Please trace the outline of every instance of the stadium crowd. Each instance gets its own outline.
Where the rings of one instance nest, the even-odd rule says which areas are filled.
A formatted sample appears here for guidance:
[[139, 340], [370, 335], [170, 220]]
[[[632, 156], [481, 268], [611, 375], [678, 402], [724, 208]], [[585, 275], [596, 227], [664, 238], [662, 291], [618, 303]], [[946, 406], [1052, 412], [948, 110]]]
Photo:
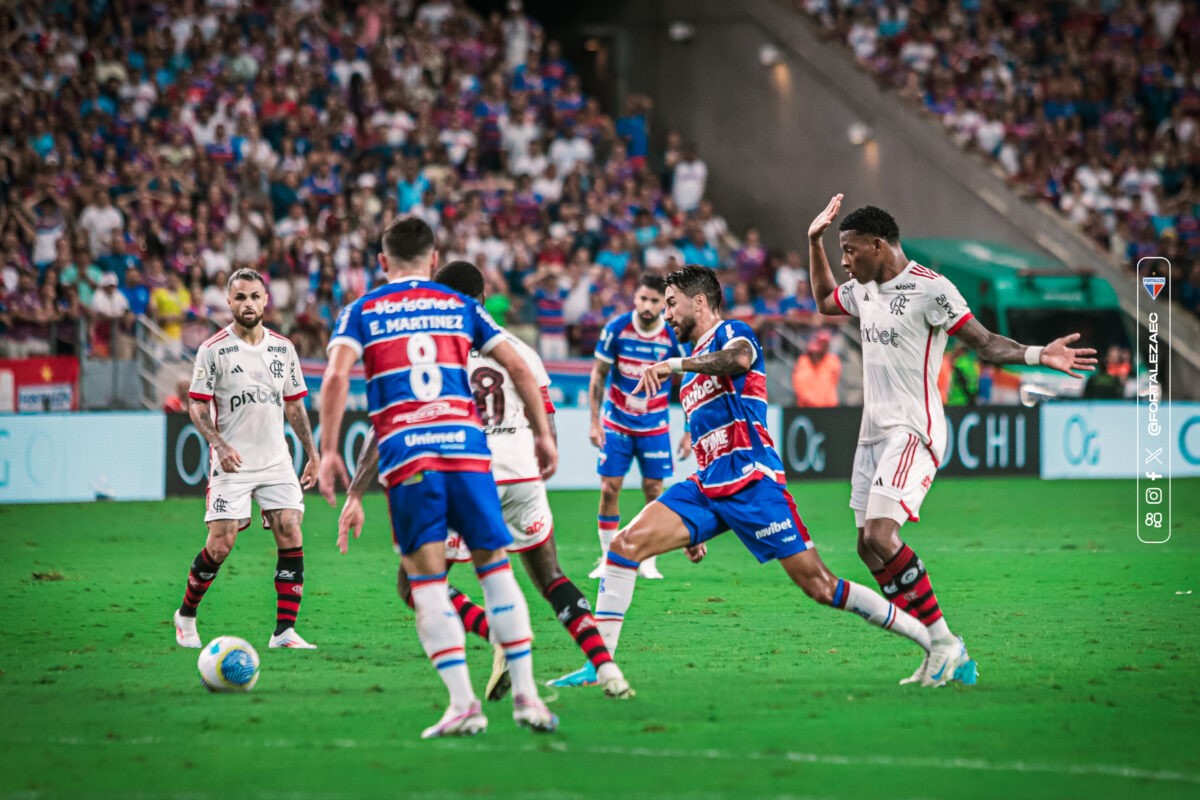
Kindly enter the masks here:
[[227, 276], [241, 266], [255, 266], [267, 277], [272, 301], [267, 323], [291, 335], [303, 357], [320, 357], [338, 309], [382, 279], [376, 263], [379, 233], [395, 214], [417, 214], [435, 229], [443, 260], [469, 259], [484, 269], [493, 316], [537, 333], [544, 356], [590, 355], [606, 319], [630, 307], [641, 272], [697, 263], [720, 268], [728, 279], [731, 311], [767, 327], [786, 317], [803, 326], [817, 321], [800, 254], [770, 254], [753, 230], [736, 239], [705, 197], [707, 169], [693, 148], [671, 133], [661, 151], [649, 151], [648, 98], [633, 96], [615, 119], [582, 91], [580, 77], [516, 2], [484, 19], [459, 0], [376, 0], [355, 6], [306, 0], [275, 4], [252, 0], [116, 0], [86, 4], [17, 2], [0, 12], [0, 102], [0, 239], [3, 245], [0, 357], [73, 352], [129, 356], [135, 317], [146, 313], [172, 341], [193, 347], [230, 316], [224, 299]]
[[1175, 300], [1200, 315], [1200, 3], [1177, 0], [1060, 0], [1049, 2], [977, 0], [798, 0], [800, 8], [817, 19], [829, 36], [843, 41], [878, 81], [941, 120], [956, 143], [993, 159], [1012, 187], [1027, 198], [1051, 204], [1114, 257], [1134, 269], [1144, 255], [1164, 255], [1172, 260]]

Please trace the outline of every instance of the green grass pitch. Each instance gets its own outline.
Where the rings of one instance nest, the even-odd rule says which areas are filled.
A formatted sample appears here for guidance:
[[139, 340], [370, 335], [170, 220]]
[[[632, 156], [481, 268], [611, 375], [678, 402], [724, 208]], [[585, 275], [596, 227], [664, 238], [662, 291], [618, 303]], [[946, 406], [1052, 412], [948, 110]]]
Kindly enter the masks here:
[[[170, 623], [191, 559], [203, 542], [202, 501], [0, 508], [0, 797], [286, 798], [504, 796], [907, 798], [1200, 797], [1200, 538], [1200, 481], [1176, 482], [1173, 539], [1164, 547], [1136, 541], [1129, 482], [940, 480], [905, 537], [926, 562], [947, 617], [980, 664], [980, 683], [931, 691], [895, 685], [920, 662], [916, 648], [851, 616], [813, 605], [774, 565], [759, 566], [730, 533], [713, 542], [708, 560], [695, 567], [677, 553], [660, 559], [666, 581], [639, 581], [618, 656], [639, 696], [624, 704], [606, 700], [596, 690], [562, 690], [553, 706], [562, 719], [559, 733], [539, 737], [513, 727], [508, 703], [489, 706], [490, 730], [478, 739], [423, 742], [417, 737], [443, 710], [445, 690], [420, 649], [409, 612], [394, 595], [395, 565], [381, 496], [368, 499], [368, 530], [345, 557], [334, 549], [334, 512], [312, 494], [305, 523], [306, 589], [299, 629], [319, 651], [267, 651], [274, 615], [273, 540], [256, 526], [245, 533], [200, 609], [200, 636], [239, 635], [258, 647], [263, 663], [259, 686], [249, 695], [209, 695], [198, 682], [195, 651], [176, 648]], [[869, 574], [856, 557], [846, 483], [797, 483], [791, 488], [820, 551], [836, 574], [870, 584]], [[593, 598], [596, 492], [552, 494], [560, 553], [566, 572]], [[545, 680], [579, 666], [582, 657], [541, 598], [531, 594], [536, 675]], [[486, 680], [491, 650], [470, 636], [467, 655], [477, 687]], [[468, 569], [457, 568], [451, 582], [478, 598], [478, 585]], [[639, 508], [637, 493], [625, 493], [625, 520]]]

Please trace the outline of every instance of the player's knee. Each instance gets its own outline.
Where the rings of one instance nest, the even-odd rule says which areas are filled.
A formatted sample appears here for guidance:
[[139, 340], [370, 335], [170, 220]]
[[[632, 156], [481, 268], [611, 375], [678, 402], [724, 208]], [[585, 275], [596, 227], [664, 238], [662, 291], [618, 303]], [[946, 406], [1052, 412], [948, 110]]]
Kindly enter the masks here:
[[892, 520], [884, 519], [868, 519], [859, 540], [859, 551], [861, 556], [864, 549], [868, 552], [885, 561], [898, 550], [901, 544], [898, 534], [898, 526]]
[[658, 479], [644, 479], [642, 485], [644, 495], [648, 502], [652, 501], [662, 494], [663, 488], [663, 481]]
[[233, 539], [224, 537], [214, 537], [210, 536], [205, 546], [205, 549], [211, 558], [218, 563], [222, 563], [228, 556], [231, 551], [233, 544]]
[[607, 505], [617, 503], [619, 500], [621, 485], [605, 479], [602, 484], [601, 493], [601, 502]]
[[860, 558], [865, 561], [873, 557], [875, 554], [873, 549], [866, 539], [865, 535], [860, 528], [860, 533], [857, 539], [857, 551]]

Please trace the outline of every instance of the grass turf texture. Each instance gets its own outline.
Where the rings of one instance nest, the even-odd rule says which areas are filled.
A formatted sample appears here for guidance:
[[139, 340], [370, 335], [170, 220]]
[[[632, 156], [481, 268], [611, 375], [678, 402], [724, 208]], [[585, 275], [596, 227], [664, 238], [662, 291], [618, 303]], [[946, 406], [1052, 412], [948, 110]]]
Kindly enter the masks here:
[[[1145, 546], [1135, 540], [1129, 483], [941, 480], [922, 510], [926, 521], [903, 530], [926, 562], [950, 622], [981, 664], [980, 685], [930, 690], [895, 685], [920, 662], [915, 646], [806, 600], [775, 565], [759, 566], [730, 533], [711, 543], [708, 560], [693, 567], [678, 553], [660, 559], [666, 581], [639, 581], [618, 655], [639, 696], [624, 704], [606, 700], [596, 689], [560, 690], [560, 732], [536, 737], [512, 726], [509, 703], [487, 705], [492, 728], [479, 739], [421, 742], [417, 737], [444, 709], [445, 691], [418, 644], [410, 612], [394, 595], [395, 566], [382, 496], [367, 499], [368, 530], [344, 558], [335, 552], [333, 511], [311, 494], [306, 522], [306, 591], [298, 629], [319, 651], [269, 651], [265, 645], [274, 625], [273, 542], [257, 525], [245, 533], [202, 604], [198, 624], [205, 642], [222, 633], [245, 637], [260, 649], [263, 676], [249, 695], [209, 695], [196, 677], [197, 651], [176, 648], [170, 618], [182, 595], [188, 565], [203, 541], [202, 502], [0, 507], [0, 670], [0, 795], [15, 797], [254, 797], [447, 796], [460, 792], [496, 796], [776, 796], [869, 798], [1194, 797], [1200, 792], [1200, 690], [1197, 686], [1200, 481], [1176, 482], [1175, 535], [1167, 546]], [[870, 585], [856, 554], [844, 483], [805, 483], [792, 485], [801, 513], [832, 570]], [[588, 597], [597, 583], [586, 578], [596, 556], [596, 493], [552, 494], [561, 561]], [[519, 570], [534, 619], [536, 675], [547, 679], [580, 666], [582, 656]], [[486, 680], [491, 651], [469, 634], [468, 656], [477, 688]], [[474, 597], [481, 596], [473, 574], [459, 566], [450, 581]], [[622, 498], [626, 521], [640, 506], [636, 492]]]

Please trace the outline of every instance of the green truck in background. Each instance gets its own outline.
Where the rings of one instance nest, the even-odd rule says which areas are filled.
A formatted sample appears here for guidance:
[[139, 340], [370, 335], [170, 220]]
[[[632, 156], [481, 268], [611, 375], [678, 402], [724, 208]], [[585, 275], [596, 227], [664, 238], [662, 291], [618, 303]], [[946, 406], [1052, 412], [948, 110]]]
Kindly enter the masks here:
[[[1081, 334], [1080, 344], [1096, 348], [1103, 369], [1105, 355], [1111, 345], [1133, 350], [1132, 328], [1119, 308], [1118, 297], [1110, 283], [1085, 271], [1074, 271], [1051, 257], [1003, 244], [970, 240], [905, 238], [902, 243], [906, 256], [946, 276], [957, 286], [978, 320], [988, 329], [1023, 343], [1042, 344], [1075, 331]], [[992, 402], [1027, 402], [1036, 397], [1074, 397], [1082, 394], [1083, 382], [1044, 367], [1006, 366], [994, 382]], [[1134, 363], [1141, 361], [1134, 353]]]

